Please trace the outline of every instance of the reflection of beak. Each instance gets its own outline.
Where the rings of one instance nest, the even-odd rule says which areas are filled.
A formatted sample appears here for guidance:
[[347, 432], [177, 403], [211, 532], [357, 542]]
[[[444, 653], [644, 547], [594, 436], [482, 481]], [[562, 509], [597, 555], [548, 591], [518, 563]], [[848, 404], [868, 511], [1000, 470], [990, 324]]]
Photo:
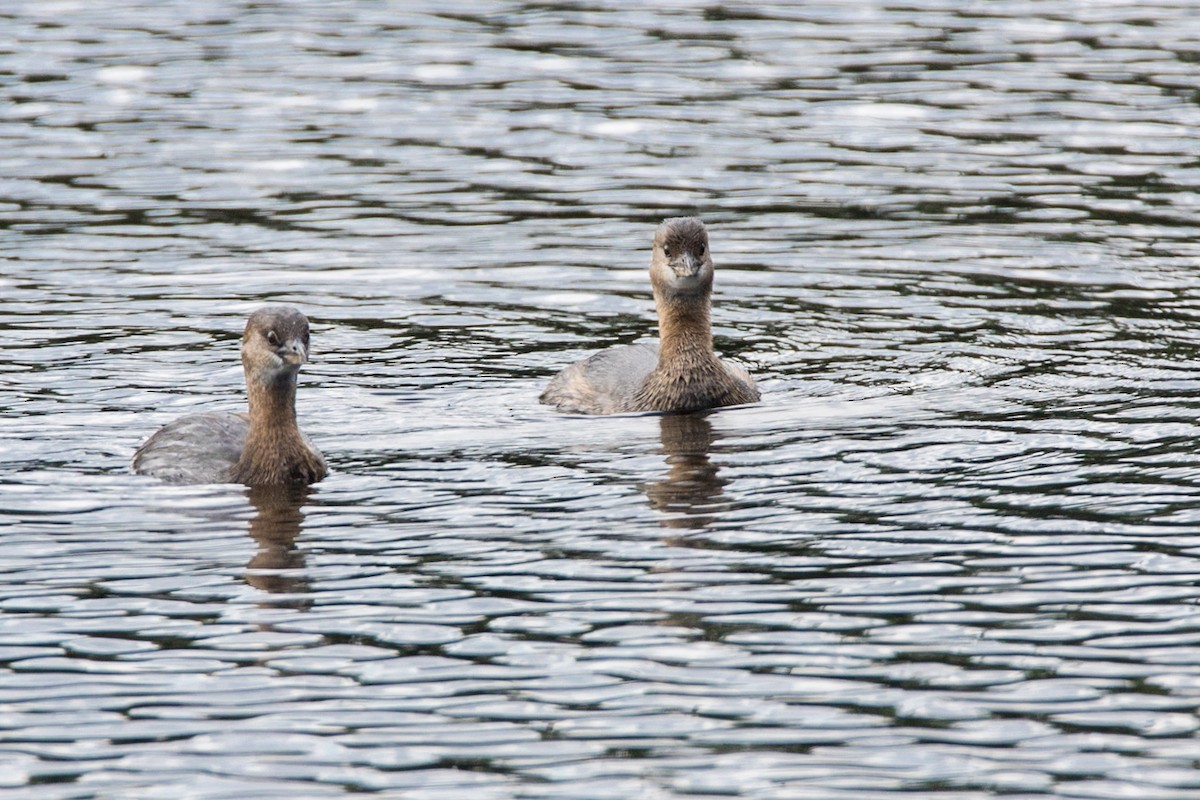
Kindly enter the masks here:
[[677, 275], [681, 277], [691, 277], [696, 275], [699, 270], [699, 264], [690, 253], [684, 253], [681, 257], [678, 265], [675, 269]]
[[307, 359], [307, 350], [305, 345], [302, 340], [295, 338], [285, 343], [277, 352], [279, 356], [285, 364], [298, 366], [304, 364]]

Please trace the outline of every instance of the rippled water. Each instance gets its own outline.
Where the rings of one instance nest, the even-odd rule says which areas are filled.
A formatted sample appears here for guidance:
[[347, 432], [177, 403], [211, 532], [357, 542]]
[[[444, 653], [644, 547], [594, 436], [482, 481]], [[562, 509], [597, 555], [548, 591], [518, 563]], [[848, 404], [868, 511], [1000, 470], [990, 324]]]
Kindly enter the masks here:
[[[388, 3], [38, 2], [0, 7], [0, 788], [7, 798], [311, 798], [370, 791], [408, 798], [1156, 798], [1200, 797], [1200, 424], [1200, 269], [1199, 15], [1191, 2], [787, 3]], [[718, 269], [715, 320], [719, 349], [751, 365], [765, 392], [762, 404], [693, 417], [558, 415], [535, 401], [551, 373], [590, 350], [652, 334], [647, 242], [658, 219], [687, 212], [707, 219]], [[132, 449], [157, 426], [186, 411], [236, 409], [243, 401], [236, 342], [246, 313], [267, 300], [298, 304], [314, 322], [314, 360], [301, 376], [300, 417], [335, 472], [308, 493], [161, 485], [126, 473]]]

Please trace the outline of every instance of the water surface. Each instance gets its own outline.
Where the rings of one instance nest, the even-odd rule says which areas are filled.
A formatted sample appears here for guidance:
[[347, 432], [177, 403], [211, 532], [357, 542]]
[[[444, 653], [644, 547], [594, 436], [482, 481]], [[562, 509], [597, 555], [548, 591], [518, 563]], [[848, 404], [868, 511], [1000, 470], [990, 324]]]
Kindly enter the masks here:
[[[1199, 798], [1200, 548], [1198, 197], [1200, 22], [1189, 3], [1070, 2], [742, 4], [410, 3], [42, 2], [0, 9], [0, 753], [0, 783], [11, 798], [317, 798], [365, 791], [406, 798], [1039, 798]], [[762, 403], [700, 416], [560, 416], [535, 400], [552, 372], [592, 350], [654, 333], [646, 268], [651, 231], [661, 217], [696, 213], [708, 221], [717, 269], [716, 344], [760, 377]], [[164, 486], [126, 472], [131, 451], [156, 427], [187, 411], [237, 409], [243, 400], [236, 344], [246, 314], [265, 301], [295, 303], [313, 320], [313, 360], [302, 374], [298, 412], [335, 471], [308, 492]]]

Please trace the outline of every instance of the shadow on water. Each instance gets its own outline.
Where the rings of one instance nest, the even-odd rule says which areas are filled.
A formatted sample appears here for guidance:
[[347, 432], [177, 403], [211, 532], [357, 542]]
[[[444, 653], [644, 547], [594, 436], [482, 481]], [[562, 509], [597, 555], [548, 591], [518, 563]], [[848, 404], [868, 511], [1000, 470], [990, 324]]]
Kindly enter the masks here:
[[665, 528], [691, 530], [702, 529], [714, 521], [715, 515], [728, 506], [723, 490], [727, 481], [719, 476], [719, 467], [710, 461], [709, 454], [715, 438], [711, 423], [704, 414], [680, 414], [660, 416], [660, 433], [663, 451], [668, 468], [666, 476], [661, 480], [643, 485], [652, 507], [664, 514], [659, 523]]
[[[309, 579], [296, 574], [305, 569], [305, 557], [294, 545], [305, 518], [302, 508], [310, 493], [309, 487], [279, 486], [260, 486], [249, 489], [248, 498], [257, 511], [251, 520], [248, 533], [257, 545], [257, 550], [247, 564], [244, 578], [250, 586], [272, 594], [289, 594], [306, 595], [310, 589]], [[298, 598], [288, 601], [278, 601], [271, 604], [300, 608], [311, 604], [307, 599]]]

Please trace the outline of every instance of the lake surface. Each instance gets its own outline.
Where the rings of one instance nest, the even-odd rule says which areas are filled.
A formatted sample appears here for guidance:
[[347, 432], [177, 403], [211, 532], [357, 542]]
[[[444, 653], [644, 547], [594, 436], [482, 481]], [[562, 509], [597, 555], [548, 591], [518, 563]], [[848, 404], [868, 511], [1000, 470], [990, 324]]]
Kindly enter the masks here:
[[[37, 0], [0, 7], [0, 792], [6, 798], [324, 798], [364, 792], [420, 800], [700, 798], [1200, 798], [1200, 268], [1200, 12], [1191, 2], [872, 2], [778, 3], [226, 2]], [[654, 225], [680, 213], [707, 220], [717, 269], [714, 319], [718, 349], [748, 365], [764, 389], [762, 403], [699, 416], [570, 417], [536, 402], [554, 371], [593, 350], [655, 333], [646, 268]], [[301, 374], [298, 414], [334, 471], [308, 492], [165, 486], [127, 473], [131, 452], [156, 427], [183, 413], [243, 406], [238, 340], [246, 314], [268, 301], [296, 304], [313, 320], [313, 359]]]

